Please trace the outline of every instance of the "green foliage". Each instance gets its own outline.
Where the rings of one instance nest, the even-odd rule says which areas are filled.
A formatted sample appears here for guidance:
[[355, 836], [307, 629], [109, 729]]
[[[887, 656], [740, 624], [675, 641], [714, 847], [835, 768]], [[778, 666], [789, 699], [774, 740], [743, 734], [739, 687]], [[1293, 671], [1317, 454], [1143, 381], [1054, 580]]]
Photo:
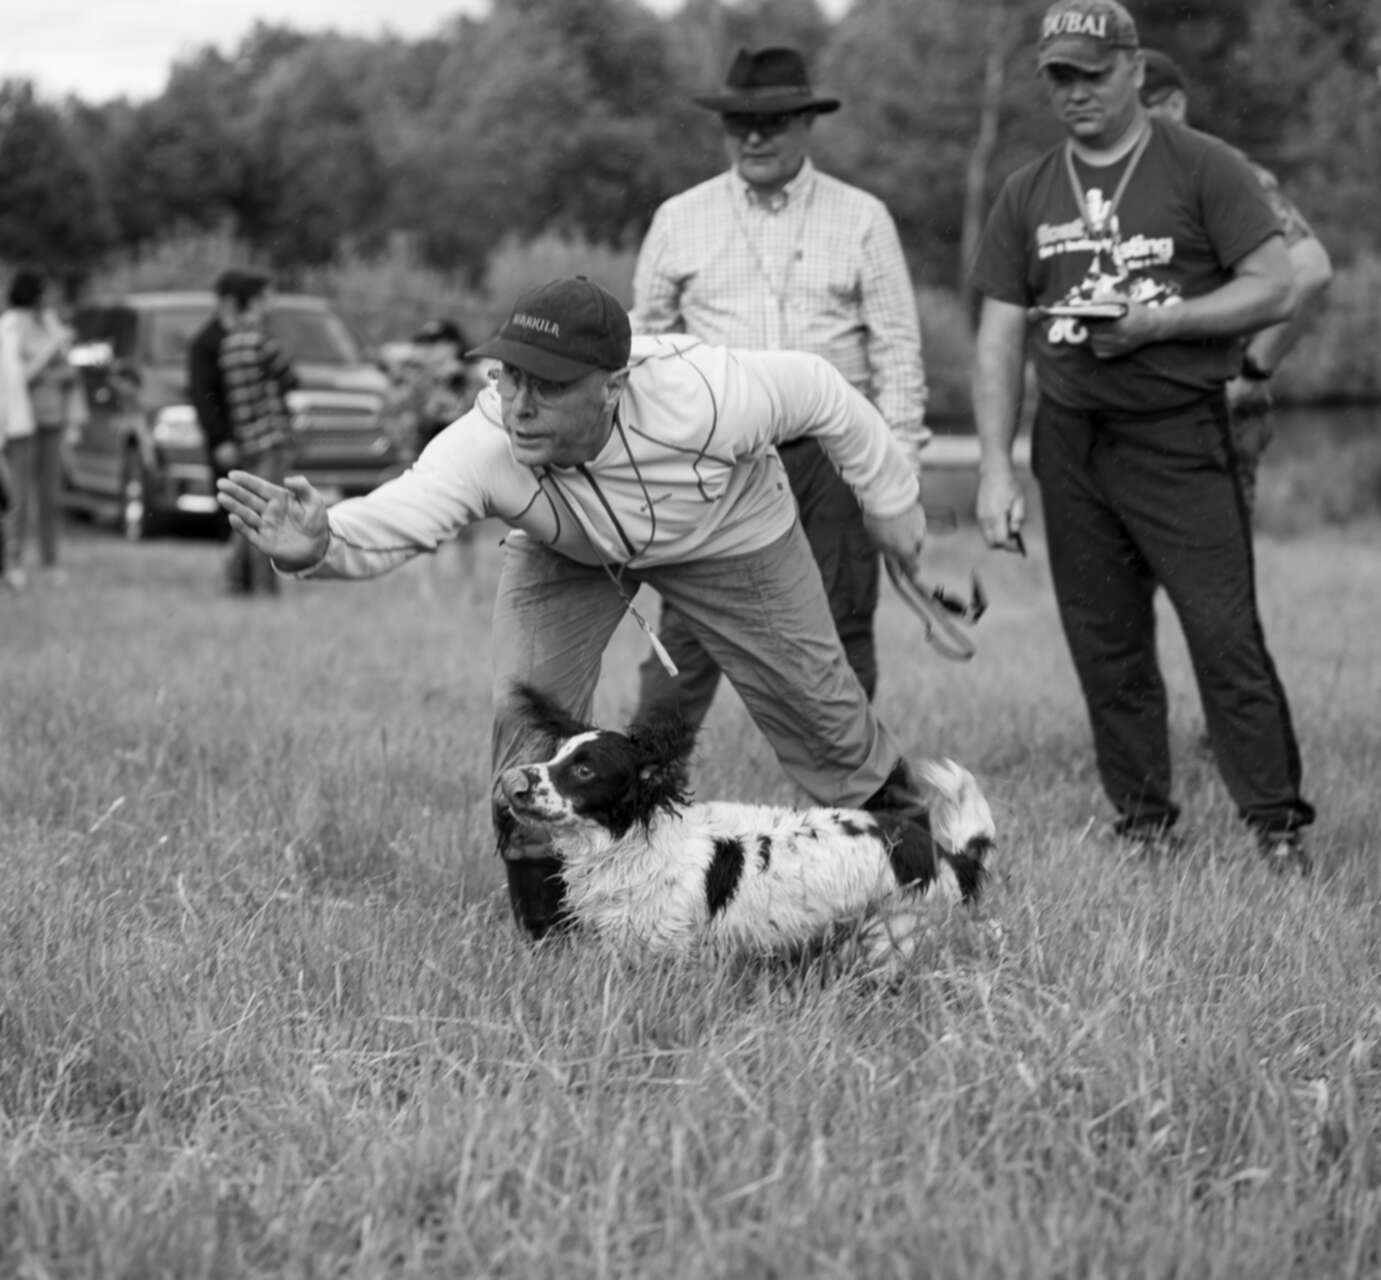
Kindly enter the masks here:
[[110, 219], [97, 182], [59, 112], [38, 99], [27, 81], [0, 82], [0, 231], [0, 259], [32, 263], [48, 270], [55, 278], [75, 282], [105, 254], [111, 239]]
[[[1163, 48], [1181, 64], [1189, 80], [1190, 123], [1230, 141], [1276, 172], [1335, 258], [1345, 262], [1363, 250], [1377, 250], [1374, 194], [1381, 186], [1381, 9], [1366, 0], [1321, 5], [1294, 0], [1256, 0], [1251, 4], [1199, 4], [1183, 15], [1183, 5], [1147, 5], [1139, 18], [1147, 44]], [[1160, 21], [1147, 23], [1147, 16], [1164, 15]]]
[[[311, 35], [260, 23], [230, 53], [196, 50], [175, 67], [165, 92], [147, 102], [49, 108], [21, 84], [4, 90], [10, 124], [0, 136], [7, 202], [0, 214], [0, 257], [58, 256], [80, 275], [107, 252], [146, 254], [171, 236], [226, 230], [245, 241], [241, 254], [272, 264], [281, 277], [376, 259], [400, 241], [423, 263], [476, 294], [499, 247], [549, 240], [632, 252], [658, 202], [717, 171], [724, 163], [719, 129], [691, 96], [717, 86], [737, 48], [787, 42], [807, 52], [817, 84], [842, 96], [844, 109], [815, 123], [815, 148], [822, 166], [882, 197], [895, 216], [916, 282], [955, 289], [965, 279], [963, 258], [1002, 178], [1059, 136], [1033, 68], [1032, 45], [1044, 0], [861, 0], [827, 16], [818, 0], [695, 0], [666, 15], [634, 0], [498, 0], [482, 18], [458, 17], [437, 35], [418, 41]], [[1381, 184], [1381, 10], [1367, 0], [1317, 5], [1298, 0], [1145, 0], [1131, 5], [1147, 43], [1163, 47], [1185, 65], [1196, 119], [1276, 170], [1341, 267], [1381, 248], [1373, 202]], [[1334, 390], [1361, 393], [1374, 382], [1358, 360], [1354, 380]], [[1354, 351], [1365, 336], [1346, 334], [1343, 346]]]
[[1327, 304], [1283, 365], [1276, 380], [1278, 398], [1288, 402], [1309, 402], [1350, 400], [1381, 400], [1381, 361], [1377, 357], [1376, 335], [1381, 332], [1381, 255], [1366, 250], [1336, 273], [1327, 293]]
[[386, 229], [380, 222], [384, 169], [369, 128], [369, 112], [353, 73], [349, 47], [330, 43], [305, 46], [281, 64], [260, 91], [248, 126], [247, 166], [242, 223], [247, 239], [265, 248], [272, 262], [279, 267], [312, 266], [331, 261], [348, 243], [367, 248], [379, 242]]

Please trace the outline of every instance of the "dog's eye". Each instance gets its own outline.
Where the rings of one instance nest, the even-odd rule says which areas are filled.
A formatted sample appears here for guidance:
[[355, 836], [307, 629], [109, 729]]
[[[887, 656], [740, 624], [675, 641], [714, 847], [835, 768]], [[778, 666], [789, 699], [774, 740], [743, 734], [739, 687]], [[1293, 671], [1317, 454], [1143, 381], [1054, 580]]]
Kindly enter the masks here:
[[578, 781], [587, 781], [595, 778], [595, 771], [590, 765], [582, 763], [577, 763], [572, 766], [571, 771], [573, 777]]

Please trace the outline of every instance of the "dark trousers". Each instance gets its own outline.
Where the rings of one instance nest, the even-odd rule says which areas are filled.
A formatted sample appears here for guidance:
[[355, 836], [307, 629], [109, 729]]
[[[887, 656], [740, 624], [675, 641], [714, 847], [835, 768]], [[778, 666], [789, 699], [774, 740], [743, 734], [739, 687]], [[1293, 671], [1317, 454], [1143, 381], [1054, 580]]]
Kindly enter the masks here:
[[10, 506], [5, 533], [0, 542], [7, 558], [0, 568], [22, 568], [31, 525], [36, 532], [40, 565], [47, 569], [57, 566], [61, 512], [61, 443], [63, 431], [61, 424], [38, 424], [33, 434], [12, 438], [4, 444], [11, 485]]
[[1156, 651], [1154, 594], [1164, 587], [1183, 627], [1218, 768], [1241, 816], [1255, 829], [1292, 830], [1313, 820], [1314, 810], [1300, 798], [1300, 760], [1287, 700], [1264, 640], [1256, 596], [1250, 521], [1222, 396], [1213, 396], [1165, 417], [1135, 419], [1064, 410], [1042, 399], [1033, 431], [1033, 468], [1042, 493], [1051, 567], [1059, 613], [1090, 716], [1099, 774], [1124, 829], [1173, 823], [1179, 812], [1172, 800], [1167, 700]]
[[[820, 573], [834, 624], [849, 663], [871, 701], [879, 678], [873, 621], [879, 601], [880, 558], [864, 524], [862, 508], [819, 444], [807, 437], [778, 447], [811, 550]], [[663, 603], [658, 634], [680, 673], [670, 678], [653, 653], [640, 666], [639, 696], [634, 721], [656, 721], [674, 709], [697, 732], [708, 713], [721, 677], [720, 668], [696, 638], [685, 618], [671, 604]]]

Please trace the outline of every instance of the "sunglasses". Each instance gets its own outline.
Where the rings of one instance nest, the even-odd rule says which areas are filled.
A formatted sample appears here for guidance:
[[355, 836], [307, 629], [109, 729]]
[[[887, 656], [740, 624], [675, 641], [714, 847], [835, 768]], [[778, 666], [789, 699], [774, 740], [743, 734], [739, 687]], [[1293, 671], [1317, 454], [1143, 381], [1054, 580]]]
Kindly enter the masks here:
[[764, 138], [775, 137], [787, 131], [793, 122], [801, 113], [797, 112], [771, 114], [727, 114], [722, 117], [724, 130], [732, 137], [744, 139], [755, 133]]

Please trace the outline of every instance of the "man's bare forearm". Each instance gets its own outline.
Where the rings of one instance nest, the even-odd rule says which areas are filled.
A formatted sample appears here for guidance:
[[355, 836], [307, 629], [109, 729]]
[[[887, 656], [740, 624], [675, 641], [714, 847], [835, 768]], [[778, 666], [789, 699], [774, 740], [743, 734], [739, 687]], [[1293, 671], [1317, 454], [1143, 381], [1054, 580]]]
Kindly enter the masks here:
[[1172, 305], [1148, 308], [1153, 317], [1154, 333], [1150, 340], [1160, 341], [1231, 337], [1254, 332], [1289, 319], [1295, 300], [1294, 275], [1283, 241], [1280, 236], [1274, 236], [1242, 259], [1234, 269], [1233, 278], [1212, 292]]
[[982, 469], [1009, 466], [1021, 411], [1024, 386], [1025, 340], [1025, 317], [1019, 308], [987, 302], [980, 323], [971, 388], [976, 430], [980, 446]]
[[1332, 279], [1332, 265], [1328, 254], [1317, 239], [1309, 237], [1289, 247], [1288, 254], [1294, 269], [1295, 299], [1294, 307], [1288, 320], [1268, 327], [1255, 334], [1249, 343], [1248, 351], [1255, 366], [1267, 373], [1276, 370], [1296, 344], [1309, 323], [1322, 307], [1326, 293]]

